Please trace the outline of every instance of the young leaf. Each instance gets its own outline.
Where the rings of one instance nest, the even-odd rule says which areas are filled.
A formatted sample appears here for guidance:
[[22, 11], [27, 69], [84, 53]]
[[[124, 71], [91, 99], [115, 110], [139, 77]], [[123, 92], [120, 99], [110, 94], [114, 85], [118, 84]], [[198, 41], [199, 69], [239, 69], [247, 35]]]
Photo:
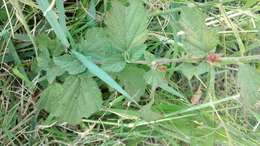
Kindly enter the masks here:
[[253, 109], [255, 107], [257, 102], [259, 102], [260, 98], [260, 90], [259, 92], [260, 86], [260, 74], [256, 72], [256, 70], [252, 67], [251, 66], [246, 64], [241, 64], [243, 65], [240, 65], [238, 73], [238, 81], [240, 88], [241, 100], [245, 107]]
[[62, 69], [68, 72], [68, 73], [73, 75], [78, 74], [84, 72], [86, 68], [85, 67], [85, 66], [80, 63], [77, 59], [70, 55], [65, 54], [65, 55], [57, 57], [54, 57], [54, 63]]
[[145, 70], [132, 65], [128, 65], [123, 71], [118, 74], [118, 79], [119, 79], [121, 84], [125, 87], [125, 90], [136, 100], [134, 101], [139, 101], [140, 97], [143, 95], [144, 95], [146, 87], [145, 81], [143, 77]]
[[114, 46], [119, 49], [125, 51], [129, 49], [143, 44], [146, 38], [147, 32], [146, 27], [147, 29], [148, 21], [148, 15], [147, 11], [144, 7], [142, 1], [138, 0], [130, 0], [128, 6], [123, 5], [123, 4], [118, 1], [112, 1], [112, 9], [105, 19], [105, 23], [107, 26], [107, 32], [110, 37], [112, 41]]
[[49, 86], [42, 94], [41, 99], [39, 103], [40, 107], [45, 109], [53, 115], [57, 117], [61, 120], [72, 124], [76, 124], [80, 122], [83, 117], [87, 118], [100, 109], [102, 105], [102, 100], [101, 93], [95, 81], [91, 78], [84, 74], [85, 75], [73, 76], [69, 76], [62, 85], [56, 83]]
[[204, 21], [205, 21], [205, 17], [203, 13], [198, 9], [196, 8], [184, 7], [182, 11], [181, 12], [180, 17], [178, 21], [173, 26], [177, 34], [176, 36], [180, 38], [179, 39], [183, 45], [183, 47], [186, 51], [186, 52], [196, 56], [205, 56], [207, 53], [215, 48], [218, 42], [217, 34], [214, 32], [209, 30], [205, 24]]

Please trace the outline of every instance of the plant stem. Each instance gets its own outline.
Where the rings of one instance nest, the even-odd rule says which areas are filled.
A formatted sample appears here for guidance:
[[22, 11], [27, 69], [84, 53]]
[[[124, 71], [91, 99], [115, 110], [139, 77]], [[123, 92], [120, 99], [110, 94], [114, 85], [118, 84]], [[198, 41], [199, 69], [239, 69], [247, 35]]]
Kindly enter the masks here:
[[[158, 59], [152, 62], [144, 61], [145, 60], [141, 61], [129, 62], [132, 63], [136, 64], [153, 65], [161, 65], [173, 63], [180, 63], [184, 62], [189, 63], [194, 63], [202, 61], [207, 61], [207, 58], [203, 57], [191, 57], [189, 58], [184, 58], [170, 59], [166, 58]], [[234, 57], [220, 57], [217, 63], [215, 64], [222, 64], [220, 65], [229, 64], [237, 64], [247, 62], [255, 62], [260, 61], [260, 55], [248, 55], [250, 56]]]

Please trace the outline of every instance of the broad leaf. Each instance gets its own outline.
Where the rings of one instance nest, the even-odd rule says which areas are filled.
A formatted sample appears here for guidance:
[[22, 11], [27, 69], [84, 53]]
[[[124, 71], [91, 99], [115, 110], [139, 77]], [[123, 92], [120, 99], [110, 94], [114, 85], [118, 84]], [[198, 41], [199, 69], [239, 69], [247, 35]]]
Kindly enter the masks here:
[[85, 71], [86, 67], [80, 63], [77, 59], [70, 55], [65, 54], [65, 55], [58, 57], [54, 57], [54, 63], [62, 69], [68, 72], [68, 73], [73, 75], [81, 73]]
[[144, 95], [146, 87], [145, 81], [143, 77], [145, 70], [132, 65], [128, 65], [123, 71], [118, 74], [118, 79], [119, 77], [120, 82], [125, 88], [125, 89], [136, 101], [140, 101], [139, 100], [142, 95]]
[[205, 21], [205, 17], [204, 15], [199, 9], [187, 7], [184, 7], [180, 14], [180, 17], [178, 21], [176, 18], [177, 23], [174, 22], [173, 26], [176, 32], [176, 37], [181, 41], [179, 42], [183, 44], [183, 48], [185, 49], [187, 53], [190, 53], [190, 55], [199, 56], [204, 56], [215, 48], [218, 42], [218, 38], [216, 33], [208, 29], [204, 22]]
[[103, 28], [92, 28], [87, 30], [86, 35], [84, 39], [80, 41], [80, 43], [78, 47], [78, 50], [88, 56], [91, 56], [92, 59], [96, 61], [102, 61], [111, 54], [118, 50], [116, 50], [112, 48], [112, 44], [105, 33]]
[[147, 29], [148, 23], [148, 15], [147, 11], [144, 7], [142, 1], [138, 0], [133, 0], [129, 1], [129, 5], [127, 6], [124, 5], [118, 1], [114, 0], [113, 2], [112, 0], [112, 10], [110, 11], [105, 19], [105, 23], [107, 26], [107, 33], [110, 37], [113, 43], [114, 44], [112, 45], [121, 50], [127, 50], [131, 48], [134, 48], [143, 44], [146, 38], [147, 32], [146, 27]]
[[126, 64], [123, 56], [121, 51], [117, 50], [116, 49], [112, 47], [112, 44], [105, 32], [103, 28], [90, 28], [86, 33], [85, 39], [81, 41], [78, 47], [78, 49], [82, 52], [87, 56], [91, 57], [91, 59], [95, 62], [100, 63], [103, 65], [101, 66], [105, 71], [112, 72], [119, 72], [123, 70]]
[[62, 85], [56, 83], [49, 86], [43, 93], [39, 104], [41, 108], [43, 108], [62, 121], [68, 122], [72, 124], [76, 124], [80, 122], [83, 117], [87, 118], [100, 109], [102, 105], [102, 100], [101, 93], [95, 81], [91, 78], [85, 74], [83, 75], [73, 76], [69, 76]]
[[260, 101], [260, 74], [256, 72], [256, 70], [252, 67], [250, 65], [242, 64], [239, 69], [238, 76], [238, 81], [240, 88], [241, 100], [245, 107], [253, 109], [256, 108], [256, 103]]

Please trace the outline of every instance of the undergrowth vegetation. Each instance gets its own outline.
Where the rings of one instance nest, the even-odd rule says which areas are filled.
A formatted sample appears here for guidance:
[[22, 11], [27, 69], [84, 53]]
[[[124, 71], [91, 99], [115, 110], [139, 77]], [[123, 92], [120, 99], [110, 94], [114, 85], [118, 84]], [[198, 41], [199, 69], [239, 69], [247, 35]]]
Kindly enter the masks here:
[[255, 146], [260, 145], [260, 18], [260, 0], [254, 0], [80, 0], [0, 0], [0, 58], [1, 62], [0, 79], [0, 145], [118, 145], [137, 146], [141, 145], [220, 146]]

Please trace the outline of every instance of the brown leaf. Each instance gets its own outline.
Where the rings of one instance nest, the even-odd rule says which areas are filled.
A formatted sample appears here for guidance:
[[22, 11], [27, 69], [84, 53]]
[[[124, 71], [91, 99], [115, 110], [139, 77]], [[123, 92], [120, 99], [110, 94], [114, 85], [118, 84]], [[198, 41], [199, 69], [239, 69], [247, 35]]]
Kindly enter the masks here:
[[201, 86], [199, 86], [199, 87], [193, 96], [192, 95], [191, 101], [192, 105], [195, 105], [200, 103], [200, 100], [202, 96]]

